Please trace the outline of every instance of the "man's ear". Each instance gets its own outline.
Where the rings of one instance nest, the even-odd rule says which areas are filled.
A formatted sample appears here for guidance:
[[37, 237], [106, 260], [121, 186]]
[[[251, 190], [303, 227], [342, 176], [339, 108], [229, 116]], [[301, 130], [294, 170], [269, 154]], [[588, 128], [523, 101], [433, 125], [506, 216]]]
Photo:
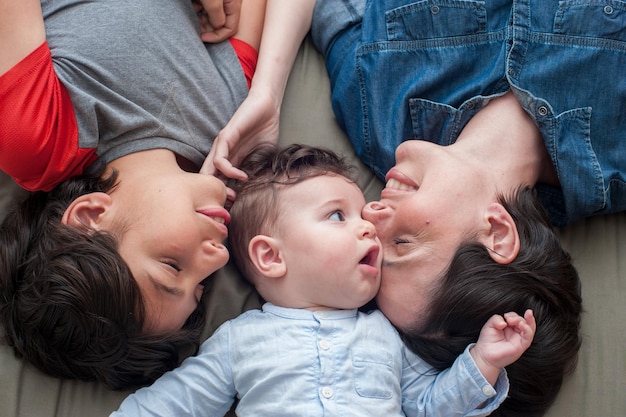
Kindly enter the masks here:
[[107, 212], [110, 208], [112, 203], [112, 199], [108, 194], [101, 192], [95, 192], [93, 193], [85, 194], [72, 201], [65, 211], [61, 219], [62, 223], [67, 225], [72, 226], [87, 232], [91, 232], [95, 230], [101, 230], [103, 221]]
[[517, 257], [520, 247], [520, 240], [517, 228], [513, 218], [501, 204], [497, 203], [491, 203], [488, 207], [485, 213], [485, 218], [488, 224], [488, 232], [481, 241], [488, 249], [490, 255], [495, 262], [502, 264], [509, 264]]
[[271, 237], [264, 235], [257, 235], [251, 239], [248, 248], [248, 253], [251, 261], [255, 266], [261, 275], [272, 278], [282, 277], [286, 274], [287, 266], [280, 250], [280, 246], [277, 240]]

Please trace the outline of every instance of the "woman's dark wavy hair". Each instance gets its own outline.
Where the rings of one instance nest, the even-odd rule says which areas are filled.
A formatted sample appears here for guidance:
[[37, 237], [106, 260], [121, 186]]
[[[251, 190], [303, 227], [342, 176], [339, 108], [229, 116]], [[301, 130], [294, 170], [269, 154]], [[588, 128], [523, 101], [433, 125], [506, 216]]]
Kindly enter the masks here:
[[438, 371], [448, 368], [470, 343], [476, 342], [482, 326], [493, 315], [515, 310], [520, 316], [529, 308], [533, 310], [537, 323], [537, 330], [532, 344], [519, 360], [506, 368], [510, 382], [509, 396], [491, 416], [530, 417], [543, 415], [554, 401], [565, 376], [574, 370], [581, 342], [580, 325], [582, 306], [579, 277], [567, 252], [562, 248], [558, 238], [550, 225], [546, 212], [532, 189], [524, 188], [517, 191], [508, 202], [501, 198], [501, 202], [514, 219], [520, 236], [520, 252], [512, 263], [505, 265], [494, 262], [483, 245], [472, 243], [462, 245], [456, 253], [435, 294], [422, 328], [401, 333], [406, 344]]
[[61, 219], [70, 202], [82, 195], [93, 192], [107, 192], [115, 187], [117, 176], [115, 172], [107, 178], [96, 175], [67, 180], [49, 193], [41, 192], [33, 193], [9, 213], [0, 228], [0, 322], [4, 330], [4, 341], [14, 348], [15, 353], [46, 373], [55, 377], [90, 381], [97, 380], [116, 390], [134, 388], [149, 384], [166, 371], [176, 367], [180, 362], [183, 351], [188, 354], [197, 350], [204, 316], [201, 306], [194, 312], [181, 331], [156, 335], [143, 333], [144, 311], [140, 291], [129, 269], [117, 250], [117, 242], [112, 234], [97, 232], [88, 233], [62, 224]]

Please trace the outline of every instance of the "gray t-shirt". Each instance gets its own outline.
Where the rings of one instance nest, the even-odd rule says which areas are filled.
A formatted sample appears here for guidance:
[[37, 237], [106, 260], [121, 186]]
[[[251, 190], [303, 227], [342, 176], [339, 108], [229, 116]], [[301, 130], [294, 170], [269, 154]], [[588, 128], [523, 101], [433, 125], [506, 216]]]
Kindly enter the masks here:
[[167, 148], [200, 166], [210, 149], [213, 139], [230, 118], [247, 93], [247, 84], [240, 64], [229, 42], [214, 45], [204, 44], [200, 41], [197, 17], [189, 0], [41, 0], [47, 37], [52, 54], [55, 70], [69, 92], [78, 122], [80, 147], [96, 148], [101, 161], [106, 163], [133, 152], [157, 148]]

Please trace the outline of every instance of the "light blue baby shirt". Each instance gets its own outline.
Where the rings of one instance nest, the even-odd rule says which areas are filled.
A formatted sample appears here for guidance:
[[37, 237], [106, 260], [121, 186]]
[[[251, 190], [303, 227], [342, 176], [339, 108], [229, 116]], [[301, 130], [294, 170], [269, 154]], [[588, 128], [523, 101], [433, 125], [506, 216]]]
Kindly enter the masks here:
[[503, 402], [508, 392], [508, 380], [503, 369], [495, 386], [491, 386], [480, 373], [467, 349], [449, 369], [438, 374], [404, 346], [397, 332], [380, 311], [365, 313], [354, 310], [313, 311], [283, 308], [267, 303], [259, 310], [251, 310], [224, 324], [202, 346], [198, 355], [187, 359], [179, 368], [167, 373], [151, 386], [140, 390], [126, 399], [112, 417], [131, 416], [221, 416], [228, 412], [236, 396], [238, 400], [236, 412], [239, 417], [257, 416], [360, 416], [384, 417], [403, 416], [487, 416]]

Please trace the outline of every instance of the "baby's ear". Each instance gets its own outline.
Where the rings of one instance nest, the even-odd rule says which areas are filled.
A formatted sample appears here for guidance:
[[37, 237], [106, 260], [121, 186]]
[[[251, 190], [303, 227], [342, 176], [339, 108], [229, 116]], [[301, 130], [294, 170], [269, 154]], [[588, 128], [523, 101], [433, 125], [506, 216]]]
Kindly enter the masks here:
[[63, 224], [75, 227], [84, 231], [91, 232], [95, 230], [101, 230], [103, 224], [112, 202], [111, 198], [108, 194], [101, 192], [85, 194], [80, 196], [71, 202], [65, 211], [61, 220]]
[[251, 239], [248, 248], [248, 253], [251, 261], [255, 266], [260, 274], [266, 277], [275, 278], [284, 276], [287, 270], [287, 266], [285, 261], [282, 256], [279, 243], [276, 239], [265, 235], [257, 235]]
[[495, 262], [502, 264], [510, 264], [517, 256], [520, 249], [520, 240], [518, 231], [514, 220], [508, 211], [499, 202], [490, 204], [485, 213], [485, 217], [488, 224], [488, 232], [481, 240], [484, 245], [489, 249], [489, 254]]

